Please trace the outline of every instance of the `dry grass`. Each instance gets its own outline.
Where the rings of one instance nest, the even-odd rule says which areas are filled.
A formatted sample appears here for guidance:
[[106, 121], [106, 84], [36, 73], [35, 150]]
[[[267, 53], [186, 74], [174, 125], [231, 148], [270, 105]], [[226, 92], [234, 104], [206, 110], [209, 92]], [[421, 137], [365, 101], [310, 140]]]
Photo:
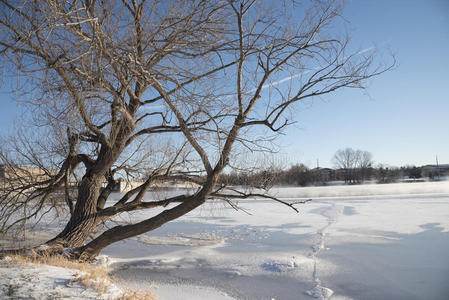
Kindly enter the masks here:
[[10, 259], [6, 260], [9, 264], [22, 265], [32, 263], [30, 264], [45, 265], [49, 265], [58, 267], [74, 269], [78, 270], [83, 271], [90, 267], [87, 263], [81, 263], [74, 261], [72, 261], [61, 255], [47, 255], [44, 254], [40, 255], [29, 255], [25, 256], [19, 255], [7, 255]]
[[102, 294], [106, 292], [108, 287], [112, 282], [112, 278], [108, 274], [108, 267], [101, 267], [95, 266], [97, 267], [90, 267], [86, 268], [80, 273], [75, 276], [70, 282], [78, 282], [87, 288], [91, 288], [98, 292], [96, 293]]
[[[11, 265], [23, 265], [27, 264], [48, 265], [65, 268], [74, 269], [80, 271], [70, 282], [80, 282], [84, 287], [93, 289], [100, 295], [105, 293], [109, 285], [118, 281], [109, 275], [109, 270], [107, 266], [98, 266], [83, 262], [72, 261], [61, 255], [45, 255], [28, 257], [17, 255], [9, 255], [8, 258], [7, 263]], [[149, 291], [134, 291], [129, 289], [125, 289], [124, 294], [117, 300], [154, 300], [159, 299]]]
[[153, 294], [149, 291], [133, 291], [129, 289], [127, 289], [122, 297], [119, 298], [119, 300], [157, 300], [158, 298]]

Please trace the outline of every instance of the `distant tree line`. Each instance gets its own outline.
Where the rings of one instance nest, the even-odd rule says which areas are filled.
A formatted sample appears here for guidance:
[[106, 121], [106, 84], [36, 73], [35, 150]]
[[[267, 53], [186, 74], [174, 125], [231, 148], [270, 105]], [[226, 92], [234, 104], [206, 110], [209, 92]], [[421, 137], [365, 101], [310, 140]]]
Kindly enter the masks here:
[[447, 165], [438, 168], [432, 165], [419, 167], [415, 166], [392, 167], [381, 164], [374, 165], [373, 156], [369, 151], [356, 150], [349, 148], [336, 151], [333, 160], [336, 169], [326, 168], [310, 168], [303, 164], [296, 164], [285, 170], [281, 169], [270, 169], [254, 172], [232, 172], [227, 174], [223, 174], [221, 178], [222, 183], [229, 185], [238, 185], [262, 188], [268, 188], [275, 185], [304, 186], [323, 185], [336, 183], [353, 184], [361, 184], [366, 182], [385, 183], [392, 183], [406, 180], [410, 181], [429, 180], [438, 180], [443, 176], [449, 176], [449, 166]]

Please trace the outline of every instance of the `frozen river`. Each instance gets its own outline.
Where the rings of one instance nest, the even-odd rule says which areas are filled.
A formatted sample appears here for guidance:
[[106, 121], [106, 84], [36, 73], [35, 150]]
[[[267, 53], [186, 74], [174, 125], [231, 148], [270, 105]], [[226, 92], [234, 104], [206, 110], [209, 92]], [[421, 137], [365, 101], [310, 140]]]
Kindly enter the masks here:
[[272, 193], [285, 200], [312, 198], [311, 202], [300, 206], [299, 214], [285, 206], [265, 200], [240, 200], [239, 205], [247, 211], [236, 211], [220, 202], [213, 201], [183, 217], [154, 231], [108, 247], [103, 252], [114, 260], [114, 275], [125, 280], [128, 287], [148, 288], [151, 284], [159, 287], [154, 291], [163, 299], [391, 299], [449, 299], [449, 182], [345, 187], [305, 188], [278, 188]]

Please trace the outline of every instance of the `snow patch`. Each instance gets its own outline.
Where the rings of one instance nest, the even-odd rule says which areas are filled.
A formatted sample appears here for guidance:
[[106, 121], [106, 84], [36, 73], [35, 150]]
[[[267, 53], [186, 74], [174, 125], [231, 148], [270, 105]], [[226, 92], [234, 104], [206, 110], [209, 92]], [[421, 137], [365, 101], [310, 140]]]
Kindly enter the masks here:
[[21, 265], [13, 265], [10, 258], [0, 260], [0, 298], [3, 299], [96, 299], [117, 299], [123, 295], [123, 291], [110, 282], [104, 283], [107, 287], [106, 291], [100, 294], [93, 289], [84, 287], [80, 282], [73, 280], [78, 276], [82, 276], [83, 272], [66, 268], [44, 265], [29, 264]]
[[330, 298], [333, 294], [334, 293], [331, 289], [324, 287], [319, 284], [317, 284], [314, 288], [305, 292], [305, 294], [306, 294], [312, 297], [322, 300], [326, 300]]
[[260, 266], [263, 270], [271, 272], [285, 272], [299, 267], [301, 263], [304, 263], [303, 260], [299, 260], [294, 256], [292, 256], [292, 258], [288, 260], [282, 260], [284, 261], [276, 260], [269, 260], [265, 262], [263, 262]]
[[211, 246], [225, 243], [223, 242], [226, 240], [213, 234], [205, 234], [200, 233], [196, 234], [179, 236], [155, 236], [141, 235], [136, 238], [140, 242], [151, 245], [168, 245], [191, 246]]

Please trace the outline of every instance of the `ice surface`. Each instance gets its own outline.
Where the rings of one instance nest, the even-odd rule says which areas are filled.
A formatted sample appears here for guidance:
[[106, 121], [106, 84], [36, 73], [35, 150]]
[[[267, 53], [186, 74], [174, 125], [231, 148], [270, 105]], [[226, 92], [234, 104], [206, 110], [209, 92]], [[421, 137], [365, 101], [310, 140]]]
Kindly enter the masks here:
[[211, 287], [203, 286], [199, 286], [183, 284], [179, 285], [173, 284], [159, 284], [156, 290], [158, 297], [162, 299], [173, 300], [197, 300], [201, 299], [220, 300], [230, 300], [235, 299], [224, 292], [219, 291]]
[[[156, 242], [133, 253], [136, 257], [127, 257], [121, 253], [125, 245], [104, 250], [110, 255], [116, 257], [115, 276], [127, 278], [137, 287], [142, 287], [141, 283], [150, 281], [169, 286], [182, 293], [184, 287], [193, 286], [213, 287], [215, 291], [237, 299], [369, 299], [398, 299], [446, 299], [449, 291], [444, 289], [443, 279], [448, 279], [449, 267], [447, 256], [443, 251], [433, 251], [434, 256], [427, 269], [422, 267], [426, 265], [413, 247], [430, 242], [419, 237], [436, 229], [435, 238], [449, 247], [449, 191], [447, 183], [414, 183], [374, 186], [339, 187], [299, 188], [278, 188], [272, 192], [287, 201], [318, 195], [325, 195], [299, 207], [300, 213], [295, 213], [286, 207], [266, 200], [245, 200], [238, 203], [252, 215], [223, 206], [218, 202], [210, 202], [199, 209], [145, 236], [156, 238]], [[397, 265], [398, 260], [395, 254], [398, 248], [405, 250], [403, 257], [410, 256], [406, 265]], [[417, 238], [419, 242], [408, 250], [400, 245], [410, 238]], [[419, 285], [413, 284], [415, 278], [404, 275], [418, 269], [421, 281]], [[191, 243], [191, 237], [215, 243]], [[377, 253], [383, 253], [382, 259], [376, 257]], [[394, 283], [384, 278], [395, 278]]]
[[407, 195], [416, 194], [435, 194], [439, 193], [444, 194], [449, 194], [449, 181], [437, 181], [435, 182], [418, 182], [402, 183], [380, 184], [352, 185], [325, 186], [315, 187], [310, 187], [296, 188], [298, 187], [287, 188], [283, 187], [279, 188], [274, 188], [271, 190], [271, 194], [281, 197], [288, 198], [301, 198], [346, 197], [363, 196], [386, 195], [394, 195], [403, 194]]
[[[271, 193], [287, 201], [312, 198], [312, 202], [299, 206], [300, 213], [296, 213], [287, 207], [267, 200], [253, 199], [239, 201], [239, 205], [252, 214], [233, 210], [220, 201], [211, 201], [194, 211], [149, 233], [111, 245], [103, 251], [102, 263], [111, 265], [114, 276], [127, 281], [119, 281], [125, 287], [145, 289], [152, 283], [160, 287], [154, 292], [164, 299], [310, 299], [449, 299], [449, 260], [447, 254], [449, 247], [449, 182], [430, 182], [381, 185], [312, 187], [308, 188], [276, 188]], [[167, 208], [159, 208], [149, 212], [121, 216], [120, 221], [144, 219]]]

